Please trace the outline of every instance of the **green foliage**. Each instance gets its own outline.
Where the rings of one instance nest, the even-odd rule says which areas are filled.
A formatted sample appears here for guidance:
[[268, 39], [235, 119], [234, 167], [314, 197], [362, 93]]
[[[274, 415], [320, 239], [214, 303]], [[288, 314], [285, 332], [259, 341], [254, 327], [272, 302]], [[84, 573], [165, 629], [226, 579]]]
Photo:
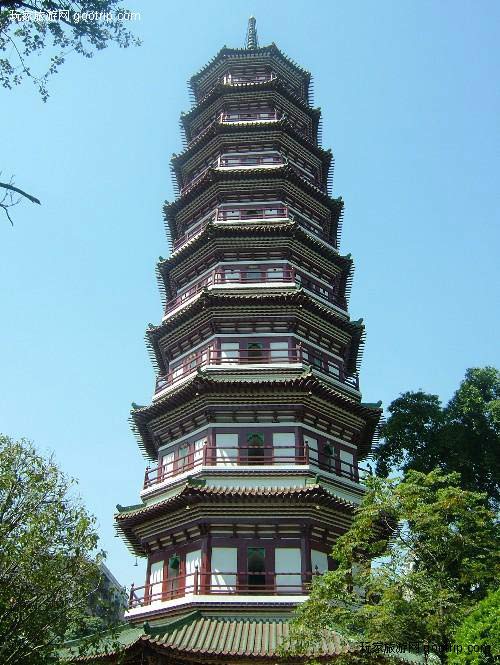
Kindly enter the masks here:
[[[291, 625], [291, 641], [287, 648], [294, 653], [312, 653], [324, 637], [337, 630], [348, 642], [420, 643], [441, 644], [451, 641], [456, 627], [477, 601], [483, 598], [496, 583], [500, 560], [500, 534], [494, 513], [488, 509], [484, 495], [460, 489], [458, 474], [445, 475], [437, 469], [428, 474], [410, 471], [402, 481], [373, 477], [368, 479], [366, 496], [355, 514], [351, 528], [337, 540], [332, 552], [338, 568], [314, 580], [309, 600], [297, 609], [295, 618]], [[373, 655], [364, 658], [358, 653], [356, 662], [373, 662]]]
[[[0, 84], [9, 89], [29, 77], [35, 84], [45, 102], [49, 95], [47, 85], [49, 77], [56, 73], [65, 60], [67, 54], [74, 51], [88, 58], [92, 57], [95, 51], [104, 49], [113, 42], [124, 48], [139, 42], [126, 27], [129, 22], [120, 18], [131, 15], [121, 5], [121, 0], [31, 0], [27, 3], [20, 0], [4, 0], [0, 8], [0, 52], [4, 52], [8, 55], [0, 60]], [[46, 72], [35, 75], [29, 63], [30, 55], [45, 53], [47, 59]], [[18, 14], [31, 18], [27, 20], [18, 20]]]
[[421, 391], [404, 393], [389, 406], [390, 416], [381, 431], [383, 440], [374, 453], [378, 474], [386, 477], [393, 466], [405, 472], [411, 468], [426, 473], [439, 466], [445, 473], [460, 472], [462, 487], [474, 491], [486, 492], [492, 502], [500, 502], [500, 372], [492, 367], [468, 369], [465, 377], [456, 393], [446, 406], [442, 407], [439, 398]]
[[484, 600], [480, 601], [471, 613], [458, 628], [454, 637], [454, 644], [455, 648], [447, 661], [452, 665], [487, 665], [492, 662], [494, 657], [500, 655], [500, 588], [490, 592]]
[[73, 482], [60, 471], [52, 459], [44, 459], [27, 440], [15, 441], [0, 434], [0, 662], [4, 665], [36, 665], [54, 662], [53, 652], [62, 642], [67, 631], [87, 615], [89, 598], [99, 585], [102, 554], [96, 550], [98, 539], [94, 519], [71, 493]]

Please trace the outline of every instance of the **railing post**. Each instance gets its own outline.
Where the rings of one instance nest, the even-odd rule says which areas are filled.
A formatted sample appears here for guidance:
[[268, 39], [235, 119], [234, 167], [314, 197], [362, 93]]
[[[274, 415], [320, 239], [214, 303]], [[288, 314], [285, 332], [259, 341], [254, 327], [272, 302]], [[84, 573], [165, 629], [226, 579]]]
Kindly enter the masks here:
[[149, 480], [149, 472], [150, 468], [149, 465], [148, 465], [145, 470], [144, 482], [144, 486], [145, 488], [148, 484]]
[[134, 583], [132, 582], [131, 584], [129, 596], [129, 602], [128, 606], [130, 610], [132, 607], [134, 595]]
[[198, 566], [196, 563], [195, 567], [194, 576], [193, 590], [193, 594], [196, 595], [198, 594], [199, 582], [199, 573]]
[[305, 463], [309, 465], [310, 460], [309, 459], [309, 444], [306, 442], [304, 445], [304, 451]]

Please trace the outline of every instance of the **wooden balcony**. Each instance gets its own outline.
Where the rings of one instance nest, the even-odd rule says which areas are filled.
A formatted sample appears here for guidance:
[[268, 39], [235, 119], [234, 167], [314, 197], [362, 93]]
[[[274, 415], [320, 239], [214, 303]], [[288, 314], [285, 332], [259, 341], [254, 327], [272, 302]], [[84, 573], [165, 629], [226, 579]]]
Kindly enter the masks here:
[[147, 489], [164, 482], [172, 480], [181, 474], [205, 467], [219, 467], [223, 468], [243, 466], [253, 466], [257, 471], [259, 466], [310, 466], [356, 482], [366, 476], [366, 470], [360, 467], [310, 448], [307, 444], [299, 445], [292, 442], [287, 446], [265, 446], [259, 447], [254, 445], [230, 446], [219, 447], [207, 444], [197, 450], [191, 450], [183, 455], [179, 455], [168, 463], [146, 468], [143, 489]]
[[278, 116], [277, 111], [264, 111], [248, 112], [243, 111], [239, 112], [226, 112], [221, 114], [220, 118], [220, 122], [225, 123], [259, 122], [262, 121], [274, 121], [278, 120]]
[[261, 154], [259, 155], [246, 155], [222, 156], [219, 158], [217, 166], [221, 168], [259, 167], [268, 166], [274, 166], [283, 165], [285, 162], [285, 158], [279, 154]]
[[256, 73], [242, 74], [244, 73], [233, 74], [229, 72], [222, 77], [222, 83], [225, 85], [234, 85], [255, 84], [268, 82], [277, 78], [275, 72], [262, 73], [260, 74]]
[[190, 595], [204, 595], [287, 596], [308, 595], [313, 577], [317, 572], [266, 573], [256, 574], [217, 571], [202, 573], [196, 568], [192, 574], [179, 575], [168, 580], [138, 587], [132, 585], [129, 596], [129, 609], [140, 607], [145, 607], [157, 602], [163, 602]]
[[286, 158], [280, 154], [262, 154], [258, 155], [242, 155], [228, 156], [220, 155], [200, 170], [191, 176], [180, 190], [182, 196], [192, 189], [196, 184], [210, 168], [257, 168], [279, 166], [286, 163]]
[[184, 304], [191, 300], [204, 289], [210, 286], [214, 286], [231, 285], [236, 287], [242, 285], [248, 285], [252, 284], [259, 285], [269, 284], [278, 286], [283, 285], [291, 286], [295, 284], [295, 271], [292, 269], [278, 269], [274, 271], [270, 270], [265, 271], [236, 269], [222, 272], [215, 272], [194, 285], [177, 297], [167, 302], [165, 310], [165, 316]]
[[198, 224], [174, 241], [173, 246], [173, 251], [177, 251], [189, 241], [201, 233], [209, 222], [236, 222], [283, 221], [289, 219], [288, 207], [272, 205], [268, 207], [262, 206], [256, 206], [228, 208], [217, 208], [201, 220]]
[[158, 392], [172, 385], [179, 380], [203, 367], [209, 366], [232, 365], [244, 366], [253, 365], [277, 365], [297, 363], [302, 363], [302, 354], [301, 347], [295, 347], [288, 351], [280, 351], [263, 349], [246, 351], [238, 350], [227, 352], [211, 349], [200, 350], [194, 357], [190, 356], [180, 365], [165, 375], [160, 375], [157, 379], [155, 392]]

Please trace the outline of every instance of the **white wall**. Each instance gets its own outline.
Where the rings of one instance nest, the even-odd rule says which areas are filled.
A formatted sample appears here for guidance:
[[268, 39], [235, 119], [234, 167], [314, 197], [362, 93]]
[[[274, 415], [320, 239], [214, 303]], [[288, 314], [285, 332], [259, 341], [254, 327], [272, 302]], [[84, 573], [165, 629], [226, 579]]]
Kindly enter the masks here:
[[312, 549], [311, 552], [311, 556], [312, 572], [314, 575], [316, 567], [317, 566], [319, 574], [328, 571], [328, 558], [327, 553]]
[[233, 466], [237, 464], [237, 460], [238, 452], [237, 448], [238, 444], [238, 434], [230, 433], [216, 433], [217, 460], [217, 464], [227, 466]]
[[185, 593], [188, 594], [193, 593], [194, 589], [194, 576], [196, 565], [199, 572], [201, 568], [201, 550], [194, 550], [196, 551], [186, 553], [185, 574], [186, 574], [185, 583]]
[[[218, 590], [222, 593], [227, 593], [235, 590], [236, 584], [237, 560], [237, 548], [217, 547], [213, 547], [211, 557], [211, 569], [212, 573], [211, 578], [212, 592], [217, 592]], [[234, 572], [234, 574], [227, 574]]]
[[[276, 583], [278, 593], [284, 593], [288, 594], [301, 592], [302, 587], [302, 578], [300, 573], [301, 569], [301, 552], [300, 548], [275, 548], [275, 561]], [[284, 574], [286, 573], [296, 573], [294, 574]]]
[[150, 573], [150, 594], [152, 602], [161, 600], [161, 596], [163, 581], [163, 573], [164, 561], [162, 560], [151, 564]]

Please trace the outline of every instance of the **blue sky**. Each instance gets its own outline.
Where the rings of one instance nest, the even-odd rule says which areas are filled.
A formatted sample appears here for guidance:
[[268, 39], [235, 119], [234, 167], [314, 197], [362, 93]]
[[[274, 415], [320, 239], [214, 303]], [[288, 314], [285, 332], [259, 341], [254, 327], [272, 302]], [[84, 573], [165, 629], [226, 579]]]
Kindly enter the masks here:
[[109, 567], [123, 584], [142, 583], [142, 573], [112, 529], [115, 505], [137, 503], [145, 465], [127, 422], [131, 402], [148, 403], [153, 389], [154, 376], [143, 339], [147, 323], [160, 321], [161, 305], [154, 274], [156, 257], [168, 254], [161, 215], [162, 202], [173, 197], [169, 166], [170, 155], [182, 148], [177, 118], [189, 105], [186, 80], [224, 45], [243, 46], [248, 15], [256, 14], [261, 45], [275, 41], [281, 49], [315, 75], [315, 103], [323, 109], [323, 144], [335, 152], [334, 194], [346, 200], [342, 252], [352, 252], [356, 265], [350, 308], [352, 317], [366, 319], [367, 339], [361, 377], [364, 400], [388, 403], [404, 390], [421, 388], [449, 399], [468, 367], [498, 364], [498, 293], [500, 109], [499, 2], [443, 0], [317, 1], [237, 0], [233, 2], [132, 0], [127, 5], [142, 15], [131, 27], [144, 41], [140, 49], [109, 48], [89, 60], [71, 56], [51, 84], [51, 97], [45, 105], [30, 85], [0, 92], [0, 170], [43, 201], [42, 207], [25, 203], [14, 209], [15, 228], [0, 218], [1, 323], [0, 328], [0, 432], [32, 438], [42, 451], [54, 451], [61, 468], [79, 480], [79, 491], [89, 509], [96, 514]]

